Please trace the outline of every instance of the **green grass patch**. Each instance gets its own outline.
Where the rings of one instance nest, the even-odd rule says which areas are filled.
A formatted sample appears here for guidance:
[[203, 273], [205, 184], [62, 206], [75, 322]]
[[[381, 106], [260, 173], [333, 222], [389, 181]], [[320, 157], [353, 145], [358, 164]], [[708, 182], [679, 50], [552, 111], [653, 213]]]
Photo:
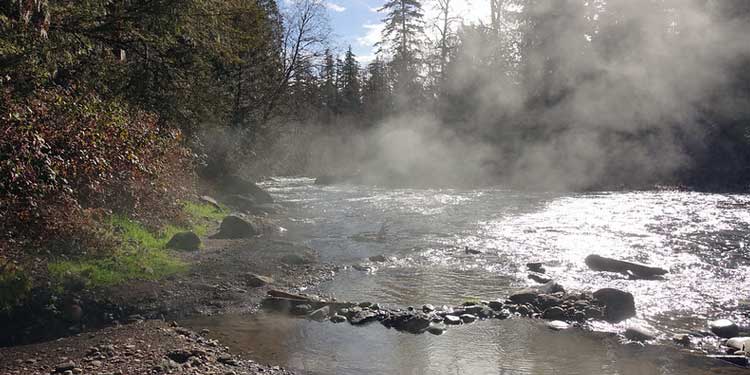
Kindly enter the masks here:
[[201, 236], [205, 236], [210, 228], [230, 212], [225, 208], [217, 209], [211, 205], [188, 202], [182, 207], [188, 217], [189, 224], [181, 226], [166, 225], [156, 232], [150, 230], [139, 222], [120, 215], [114, 215], [108, 221], [114, 236], [119, 237], [121, 245], [109, 257], [60, 261], [49, 263], [48, 268], [52, 277], [60, 287], [67, 288], [73, 285], [89, 287], [98, 287], [117, 284], [132, 279], [156, 280], [171, 275], [186, 271], [189, 266], [171, 251], [166, 249], [166, 244], [174, 234], [184, 231], [192, 231]]

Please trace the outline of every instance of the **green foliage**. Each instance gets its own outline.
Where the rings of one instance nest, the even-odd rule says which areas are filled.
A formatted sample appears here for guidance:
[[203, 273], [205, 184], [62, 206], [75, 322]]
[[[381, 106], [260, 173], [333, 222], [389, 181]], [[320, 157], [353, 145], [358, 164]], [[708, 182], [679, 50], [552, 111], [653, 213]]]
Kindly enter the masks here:
[[[18, 304], [27, 296], [31, 289], [31, 281], [28, 276], [21, 268], [10, 262], [6, 262], [4, 265], [0, 265], [0, 312], [6, 311], [11, 309]], [[0, 259], [0, 263], [4, 260]]]
[[191, 230], [201, 236], [206, 235], [210, 227], [229, 212], [225, 208], [217, 209], [208, 204], [188, 202], [183, 205], [184, 212], [188, 217], [186, 225], [165, 225], [157, 231], [152, 230], [139, 222], [120, 215], [113, 215], [108, 221], [114, 235], [121, 243], [111, 256], [73, 260], [67, 260], [50, 263], [48, 268], [53, 279], [60, 287], [77, 281], [88, 287], [98, 287], [116, 284], [132, 279], [155, 280], [187, 270], [188, 265], [164, 247], [174, 234], [183, 231]]

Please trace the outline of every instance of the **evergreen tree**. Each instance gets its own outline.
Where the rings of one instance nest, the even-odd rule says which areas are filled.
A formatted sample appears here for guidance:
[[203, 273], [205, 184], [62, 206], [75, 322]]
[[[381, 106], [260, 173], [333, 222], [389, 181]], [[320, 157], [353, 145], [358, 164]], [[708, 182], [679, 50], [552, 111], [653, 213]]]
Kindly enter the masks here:
[[323, 65], [321, 75], [321, 96], [323, 109], [332, 114], [335, 112], [337, 100], [336, 75], [336, 68], [334, 58], [329, 48], [324, 51]]
[[378, 57], [367, 66], [367, 79], [364, 83], [362, 93], [364, 110], [367, 117], [375, 121], [383, 118], [390, 106], [391, 93], [389, 85], [389, 79], [386, 64]]
[[361, 109], [361, 104], [359, 74], [360, 67], [352, 51], [351, 46], [348, 47], [342, 67], [341, 74], [342, 79], [341, 86], [341, 99], [342, 111], [348, 113], [358, 113]]
[[382, 40], [379, 44], [391, 52], [393, 56], [391, 63], [394, 75], [394, 93], [401, 108], [411, 108], [421, 103], [423, 94], [421, 84], [419, 80], [419, 73], [421, 68], [420, 49], [420, 38], [424, 31], [422, 6], [420, 0], [388, 0], [379, 11], [386, 12], [385, 24]]

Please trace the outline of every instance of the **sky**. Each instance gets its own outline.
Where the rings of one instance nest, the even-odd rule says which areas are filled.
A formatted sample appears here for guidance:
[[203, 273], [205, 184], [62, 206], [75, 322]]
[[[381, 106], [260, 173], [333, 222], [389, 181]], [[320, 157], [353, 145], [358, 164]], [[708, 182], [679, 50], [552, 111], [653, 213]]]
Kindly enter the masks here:
[[[334, 36], [334, 48], [340, 52], [344, 52], [350, 44], [358, 59], [363, 65], [370, 62], [375, 56], [376, 48], [372, 45], [380, 40], [380, 36], [383, 25], [384, 14], [376, 11], [386, 2], [382, 0], [328, 0], [326, 3]], [[474, 22], [489, 19], [489, 0], [452, 0], [453, 13], [462, 17], [468, 22]], [[430, 26], [438, 15], [435, 5], [435, 0], [423, 0], [423, 7], [425, 15], [425, 28], [428, 33], [433, 32]]]

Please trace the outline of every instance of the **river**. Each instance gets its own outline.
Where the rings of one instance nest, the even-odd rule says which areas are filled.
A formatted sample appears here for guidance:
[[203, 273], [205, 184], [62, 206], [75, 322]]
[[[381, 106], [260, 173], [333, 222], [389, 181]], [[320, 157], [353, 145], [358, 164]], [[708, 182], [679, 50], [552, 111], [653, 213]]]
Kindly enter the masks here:
[[[308, 178], [275, 178], [263, 184], [288, 211], [282, 224], [285, 239], [302, 242], [320, 253], [321, 261], [358, 267], [348, 267], [313, 292], [351, 301], [371, 301], [387, 306], [455, 305], [473, 299], [495, 299], [535, 283], [527, 278], [526, 262], [543, 261], [548, 275], [571, 291], [591, 291], [608, 286], [632, 292], [635, 297], [638, 316], [618, 325], [600, 323], [592, 328], [600, 332], [619, 332], [631, 323], [648, 327], [659, 334], [659, 342], [666, 343], [679, 334], [705, 332], [707, 320], [724, 317], [747, 325], [750, 293], [750, 195], [672, 191], [594, 192], [587, 193], [527, 192], [497, 188], [465, 190], [443, 189], [393, 189], [349, 185], [317, 186]], [[424, 374], [520, 374], [573, 373], [630, 374], [703, 373], [719, 365], [679, 352], [673, 345], [657, 346], [620, 345], [610, 334], [550, 331], [540, 322], [524, 319], [483, 321], [454, 328], [439, 336], [399, 333], [376, 324], [364, 327], [316, 322], [261, 313], [251, 317], [225, 317], [200, 321], [197, 325], [208, 327], [233, 347], [253, 358], [314, 374], [387, 373]], [[665, 280], [629, 280], [623, 275], [590, 271], [583, 261], [589, 253], [655, 265], [670, 270]], [[383, 254], [389, 262], [368, 262], [367, 257]], [[467, 255], [465, 246], [482, 252]]]

